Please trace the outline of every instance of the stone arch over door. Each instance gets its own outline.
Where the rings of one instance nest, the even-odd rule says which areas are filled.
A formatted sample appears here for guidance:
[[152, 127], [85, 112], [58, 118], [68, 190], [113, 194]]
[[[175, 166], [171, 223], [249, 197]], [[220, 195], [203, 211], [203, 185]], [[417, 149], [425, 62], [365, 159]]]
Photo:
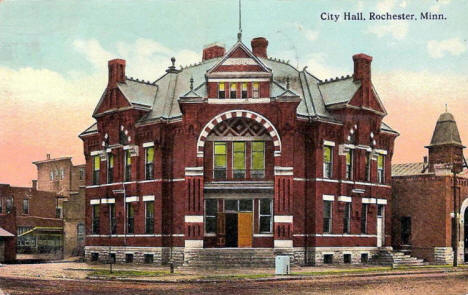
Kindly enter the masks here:
[[281, 156], [281, 149], [282, 151], [281, 140], [279, 134], [274, 126], [268, 119], [261, 115], [257, 113], [251, 111], [245, 110], [232, 110], [217, 115], [208, 122], [203, 128], [199, 136], [197, 143], [197, 157], [203, 158], [205, 144], [208, 136], [215, 126], [225, 120], [228, 120], [232, 118], [245, 118], [256, 121], [261, 125], [267, 130], [270, 137], [272, 138], [274, 147], [274, 156]]
[[461, 261], [468, 262], [468, 256], [467, 258], [468, 252], [467, 254], [468, 248], [468, 243], [467, 245], [468, 237], [468, 198], [466, 198], [463, 202], [460, 209], [460, 237], [462, 241], [462, 248], [464, 252], [464, 259]]

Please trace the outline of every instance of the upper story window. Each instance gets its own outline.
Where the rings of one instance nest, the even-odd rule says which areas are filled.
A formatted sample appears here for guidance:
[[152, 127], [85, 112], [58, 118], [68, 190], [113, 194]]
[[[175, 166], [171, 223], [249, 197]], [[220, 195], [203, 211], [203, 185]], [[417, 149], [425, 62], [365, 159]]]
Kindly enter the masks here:
[[49, 176], [50, 174], [50, 180], [53, 181], [54, 179], [54, 174], [53, 170], [50, 170]]
[[384, 155], [380, 155], [380, 153], [377, 158], [377, 168], [378, 182], [380, 183], [384, 183], [384, 162], [385, 158]]
[[65, 175], [65, 173], [64, 168], [60, 168], [60, 179], [63, 180]]
[[237, 98], [237, 83], [230, 83], [230, 98]]
[[246, 146], [245, 142], [233, 142], [233, 178], [245, 178], [246, 174]]
[[11, 212], [13, 208], [13, 200], [10, 196], [10, 198], [7, 198], [6, 201], [6, 213], [11, 213]]
[[217, 179], [225, 179], [226, 177], [227, 161], [227, 151], [226, 142], [214, 142], [214, 178]]
[[154, 147], [149, 147], [145, 149], [145, 174], [146, 180], [150, 180], [154, 178]]
[[332, 157], [333, 148], [334, 147], [330, 146], [325, 145], [324, 147], [323, 145], [323, 177], [326, 178], [331, 178], [332, 176], [332, 167], [333, 155]]
[[258, 98], [260, 97], [259, 90], [259, 84], [258, 82], [254, 82], [253, 84], [252, 82], [252, 97], [254, 98]]
[[0, 213], [4, 212], [3, 211], [3, 200], [4, 199], [0, 198]]
[[353, 161], [353, 152], [354, 151], [350, 150], [346, 153], [346, 179], [352, 179]]
[[226, 99], [226, 93], [225, 84], [223, 81], [222, 83], [218, 83], [218, 98], [224, 99], [225, 97]]
[[80, 180], [84, 180], [85, 176], [85, 170], [82, 168], [80, 168], [79, 171], [79, 178]]
[[251, 151], [252, 149], [252, 162], [251, 177], [254, 178], [264, 178], [265, 176], [265, 142], [261, 141], [262, 142], [252, 142]]
[[99, 184], [100, 166], [100, 156], [93, 156], [93, 185], [95, 185]]
[[131, 181], [132, 176], [131, 175], [131, 169], [132, 163], [131, 158], [131, 154], [129, 150], [128, 150], [126, 151], [125, 152], [124, 167], [125, 171], [124, 172], [125, 180], [126, 182]]
[[107, 171], [107, 183], [113, 183], [114, 165], [114, 157], [112, 153], [108, 153]]
[[29, 214], [29, 199], [23, 199], [23, 214]]
[[243, 98], [247, 98], [248, 96], [248, 85], [245, 81], [243, 84], [242, 82], [242, 86], [241, 97]]
[[371, 169], [370, 171], [371, 161], [371, 154], [370, 152], [366, 152], [365, 163], [365, 179], [366, 181], [370, 181], [370, 175]]

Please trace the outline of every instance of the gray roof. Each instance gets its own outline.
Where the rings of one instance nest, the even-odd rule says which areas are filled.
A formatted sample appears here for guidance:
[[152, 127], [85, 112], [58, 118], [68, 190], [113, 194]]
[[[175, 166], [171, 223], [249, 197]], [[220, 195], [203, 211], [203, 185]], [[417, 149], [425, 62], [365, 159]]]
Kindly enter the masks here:
[[462, 146], [462, 145], [456, 122], [453, 115], [447, 112], [441, 114], [436, 124], [431, 141], [429, 147], [443, 145], [449, 145]]
[[[177, 70], [169, 71], [153, 83], [145, 82], [127, 78], [125, 83], [119, 83], [118, 87], [132, 105], [137, 105], [144, 108], [148, 107], [150, 111], [138, 121], [141, 123], [161, 119], [176, 119], [182, 116], [178, 101], [180, 97], [198, 95], [205, 98], [207, 95], [205, 74], [214, 66], [222, 61], [226, 56], [208, 60]], [[300, 70], [285, 62], [272, 58], [256, 58], [273, 73], [273, 82], [270, 89], [271, 97], [277, 97], [282, 95], [291, 96], [299, 96], [301, 100], [297, 109], [298, 116], [311, 117], [336, 122], [332, 114], [327, 110], [327, 106], [339, 103], [348, 103], [360, 86], [360, 82], [356, 82], [349, 76], [334, 80], [323, 82], [308, 72], [306, 68]], [[97, 126], [93, 125], [83, 132], [82, 135], [94, 132]], [[383, 122], [382, 127], [389, 131], [396, 132]], [[193, 77], [194, 89], [190, 92], [190, 81]], [[236, 46], [249, 49], [243, 44], [236, 43]], [[285, 86], [289, 80], [289, 89]]]
[[392, 177], [397, 176], [404, 176], [419, 175], [428, 174], [427, 169], [424, 169], [425, 167], [423, 162], [420, 162], [416, 163], [411, 163], [393, 164], [391, 168], [391, 175]]

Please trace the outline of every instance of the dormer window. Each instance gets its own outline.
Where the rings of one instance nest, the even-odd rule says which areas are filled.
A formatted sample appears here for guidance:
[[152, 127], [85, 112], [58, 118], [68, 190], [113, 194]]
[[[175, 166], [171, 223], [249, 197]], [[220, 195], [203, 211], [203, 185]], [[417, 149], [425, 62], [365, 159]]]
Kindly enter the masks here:
[[237, 83], [231, 83], [230, 86], [230, 98], [237, 98]]
[[243, 84], [242, 82], [242, 93], [241, 91], [242, 98], [247, 98], [248, 96], [248, 84], [244, 82]]
[[254, 82], [253, 84], [252, 82], [252, 97], [255, 98], [259, 98], [259, 84], [258, 82]]
[[218, 98], [219, 98], [223, 99], [227, 97], [226, 96], [225, 83], [218, 83]]

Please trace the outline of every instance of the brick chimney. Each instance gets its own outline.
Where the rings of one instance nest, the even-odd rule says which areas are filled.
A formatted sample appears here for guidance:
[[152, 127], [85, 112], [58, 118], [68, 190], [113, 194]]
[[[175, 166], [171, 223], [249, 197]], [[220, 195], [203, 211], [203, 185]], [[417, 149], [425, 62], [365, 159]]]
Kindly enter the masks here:
[[372, 88], [371, 85], [371, 67], [372, 57], [363, 53], [353, 55], [354, 67], [353, 81], [361, 81], [362, 91], [362, 106], [369, 106]]
[[253, 54], [258, 57], [267, 58], [267, 53], [268, 41], [266, 38], [262, 37], [258, 37], [251, 40], [251, 45]]
[[108, 62], [108, 68], [109, 72], [108, 81], [108, 88], [112, 88], [116, 86], [117, 82], [121, 82], [121, 83], [125, 82], [125, 71], [126, 61], [122, 59], [114, 59], [109, 61]]
[[225, 49], [223, 45], [215, 43], [216, 44], [212, 44], [205, 46], [205, 48], [203, 50], [203, 54], [202, 59], [203, 61], [207, 60], [224, 56], [225, 52]]

